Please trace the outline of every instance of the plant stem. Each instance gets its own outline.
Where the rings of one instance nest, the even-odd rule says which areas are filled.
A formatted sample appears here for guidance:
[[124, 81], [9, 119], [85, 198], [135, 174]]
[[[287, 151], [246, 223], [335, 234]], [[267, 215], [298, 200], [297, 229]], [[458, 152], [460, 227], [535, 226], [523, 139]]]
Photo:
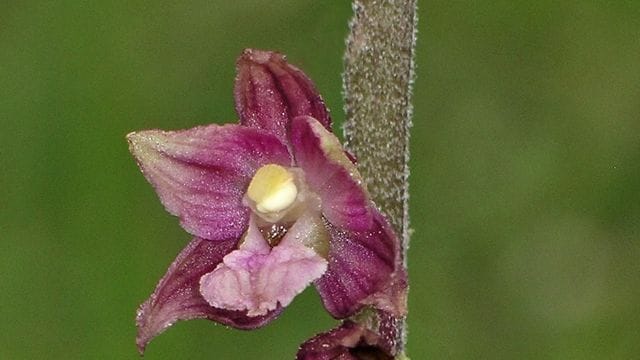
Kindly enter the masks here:
[[[344, 61], [345, 67], [343, 78], [346, 118], [344, 129], [347, 148], [358, 158], [358, 167], [366, 182], [370, 195], [401, 236], [402, 244], [401, 254], [403, 266], [406, 270], [406, 253], [410, 237], [408, 208], [409, 144], [412, 110], [411, 99], [414, 74], [414, 59], [417, 18], [417, 0], [353, 0], [354, 15], [351, 21]], [[396, 348], [398, 355], [403, 353], [406, 340], [406, 319], [398, 319]]]

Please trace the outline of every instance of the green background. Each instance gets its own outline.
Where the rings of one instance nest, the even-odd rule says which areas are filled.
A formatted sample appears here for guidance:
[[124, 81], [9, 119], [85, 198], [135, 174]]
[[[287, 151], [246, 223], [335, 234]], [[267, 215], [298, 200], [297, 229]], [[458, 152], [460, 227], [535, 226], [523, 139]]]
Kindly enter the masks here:
[[[409, 353], [413, 359], [627, 359], [640, 357], [640, 60], [640, 2], [634, 1], [425, 1], [421, 2], [412, 151], [411, 208], [414, 232], [409, 259], [411, 276]], [[176, 129], [214, 122], [235, 121], [232, 94], [235, 59], [244, 47], [279, 49], [313, 78], [331, 109], [337, 127], [342, 123], [341, 78], [343, 45], [351, 10], [347, 1], [165, 1], [4, 1], [0, 6], [0, 359], [136, 359], [134, 309], [149, 295], [166, 268], [189, 238], [161, 205], [131, 159], [123, 136], [130, 131], [151, 128]], [[299, 296], [280, 319], [259, 331], [236, 331], [202, 320], [179, 323], [150, 344], [145, 359], [291, 359], [300, 342], [335, 323], [323, 311], [314, 289]]]

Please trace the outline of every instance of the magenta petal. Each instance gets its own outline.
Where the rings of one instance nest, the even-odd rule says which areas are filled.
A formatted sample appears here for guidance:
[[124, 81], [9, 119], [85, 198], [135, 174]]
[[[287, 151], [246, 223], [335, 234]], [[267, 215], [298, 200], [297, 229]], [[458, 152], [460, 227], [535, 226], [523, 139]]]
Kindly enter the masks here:
[[185, 130], [168, 132], [157, 130], [150, 130], [132, 133], [127, 136], [131, 151], [148, 181], [153, 185], [167, 210], [180, 218], [182, 226], [192, 235], [211, 240], [238, 239], [246, 231], [250, 210], [242, 204], [242, 199], [252, 176], [259, 167], [271, 163], [289, 166], [291, 162], [287, 149], [278, 139], [264, 131], [235, 125], [210, 125]]
[[290, 139], [297, 165], [302, 168], [305, 174], [305, 179], [312, 189], [322, 198], [322, 212], [329, 221], [338, 227], [353, 230], [362, 230], [369, 229], [372, 224], [372, 209], [364, 189], [362, 187], [362, 180], [355, 166], [346, 155], [336, 137], [331, 133], [327, 131], [313, 118], [306, 116], [300, 116], [292, 120], [290, 131]]
[[345, 321], [342, 325], [328, 332], [320, 334], [302, 344], [297, 354], [296, 360], [362, 360], [366, 359], [387, 360], [392, 360], [393, 358], [388, 349], [384, 349], [384, 346], [379, 345], [379, 337], [374, 333], [351, 321]]
[[313, 281], [320, 277], [327, 270], [327, 262], [310, 248], [285, 237], [277, 246], [270, 248], [255, 224], [251, 222], [248, 232], [238, 250], [233, 251], [224, 257], [223, 262], [211, 272], [203, 276], [201, 280], [200, 291], [209, 304], [218, 308], [247, 311], [248, 316], [255, 316], [264, 315], [280, 306], [285, 307]]
[[237, 74], [234, 91], [236, 107], [242, 125], [266, 129], [282, 140], [286, 138], [286, 128], [291, 118], [300, 115], [309, 115], [318, 119], [326, 129], [331, 129], [331, 122], [328, 112], [322, 99], [311, 80], [299, 69], [287, 63], [284, 56], [276, 52], [246, 49], [237, 61]]
[[177, 321], [199, 318], [206, 318], [230, 326], [242, 329], [253, 329], [264, 325], [279, 315], [282, 309], [277, 309], [262, 316], [254, 317], [247, 316], [245, 312], [224, 310], [211, 307], [200, 294], [200, 278], [205, 274], [213, 270], [236, 245], [237, 240], [215, 241], [209, 241], [195, 237], [181, 252], [158, 284], [153, 294], [140, 306], [136, 319], [138, 333], [136, 341], [139, 350], [142, 354], [149, 341]]
[[378, 308], [401, 316], [406, 310], [404, 291], [406, 287], [406, 279], [401, 270], [395, 270], [400, 268], [398, 252], [399, 246], [398, 239], [383, 216], [376, 210], [372, 230], [364, 231], [351, 231], [345, 230], [331, 224], [327, 225], [330, 236], [329, 266], [327, 271], [323, 277], [316, 281], [316, 286], [322, 298], [325, 308], [336, 318], [342, 319], [352, 315], [365, 305], [372, 305]]

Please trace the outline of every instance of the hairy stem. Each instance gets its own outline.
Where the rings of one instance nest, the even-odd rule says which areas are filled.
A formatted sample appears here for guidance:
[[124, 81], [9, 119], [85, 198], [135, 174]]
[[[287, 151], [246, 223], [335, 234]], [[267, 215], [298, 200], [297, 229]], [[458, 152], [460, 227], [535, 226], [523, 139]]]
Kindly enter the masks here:
[[[358, 167], [367, 183], [367, 187], [372, 198], [388, 218], [402, 238], [402, 251], [403, 263], [406, 268], [406, 252], [409, 240], [408, 189], [409, 132], [412, 113], [411, 97], [414, 74], [414, 57], [417, 19], [416, 14], [417, 0], [353, 0], [354, 15], [351, 21], [345, 56], [345, 69], [343, 78], [346, 118], [344, 129], [348, 149], [358, 158]], [[406, 328], [405, 319], [397, 319], [397, 352], [402, 355], [406, 338]]]

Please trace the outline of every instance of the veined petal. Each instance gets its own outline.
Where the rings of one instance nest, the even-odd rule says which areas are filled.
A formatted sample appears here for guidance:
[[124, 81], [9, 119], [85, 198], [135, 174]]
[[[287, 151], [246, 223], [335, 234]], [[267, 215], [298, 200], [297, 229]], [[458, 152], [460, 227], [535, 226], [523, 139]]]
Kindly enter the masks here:
[[341, 319], [353, 315], [365, 305], [372, 305], [401, 317], [406, 312], [406, 300], [405, 296], [406, 278], [401, 269], [399, 257], [399, 241], [386, 220], [379, 212], [375, 210], [372, 229], [364, 231], [353, 231], [342, 229], [332, 224], [327, 224], [327, 228], [331, 238], [328, 258], [329, 264], [327, 272], [319, 279], [315, 283], [326, 309], [336, 318]]
[[265, 129], [272, 133], [282, 140], [286, 139], [286, 129], [290, 120], [294, 117], [300, 115], [309, 115], [318, 119], [326, 129], [331, 129], [331, 119], [323, 101], [312, 82], [302, 71], [288, 63], [283, 55], [276, 52], [246, 49], [237, 61], [237, 75], [234, 90], [236, 109], [242, 125]]
[[236, 246], [237, 240], [215, 241], [204, 240], [196, 237], [186, 246], [171, 265], [151, 296], [139, 308], [136, 319], [138, 330], [136, 342], [139, 350], [142, 354], [150, 340], [178, 321], [199, 318], [206, 318], [223, 324], [241, 329], [253, 329], [264, 325], [279, 315], [282, 309], [278, 308], [261, 316], [255, 317], [250, 317], [244, 312], [213, 308], [207, 303], [200, 293], [200, 278], [205, 274], [213, 270], [232, 249]]
[[341, 228], [356, 231], [370, 229], [372, 225], [372, 208], [366, 193], [361, 177], [352, 161], [345, 155], [344, 151], [337, 138], [323, 127], [318, 121], [308, 116], [301, 116], [293, 119], [290, 130], [290, 139], [296, 163], [305, 172], [305, 179], [309, 185], [320, 197], [322, 201], [322, 214], [333, 224]]
[[202, 277], [200, 285], [200, 291], [209, 304], [215, 307], [231, 310], [246, 311], [249, 316], [262, 316], [275, 309], [286, 306], [313, 281], [321, 276], [327, 270], [327, 262], [312, 249], [298, 242], [287, 239], [287, 235], [277, 246], [271, 248], [252, 220], [247, 233], [243, 242], [238, 249], [225, 256], [222, 263], [211, 272]]
[[210, 125], [179, 131], [170, 131], [150, 130], [132, 133], [127, 136], [131, 151], [148, 181], [153, 185], [161, 201], [169, 212], [179, 217], [184, 228], [193, 235], [210, 240], [239, 239], [246, 230], [250, 211], [246, 206], [242, 205], [242, 198], [255, 171], [265, 164], [279, 164], [288, 167], [291, 163], [287, 149], [276, 137], [262, 130], [233, 125], [220, 126]]
[[297, 354], [296, 360], [363, 360], [367, 359], [384, 360], [392, 360], [393, 358], [389, 350], [379, 345], [380, 341], [379, 336], [374, 333], [351, 321], [346, 321], [338, 327], [328, 332], [320, 334], [302, 344]]

